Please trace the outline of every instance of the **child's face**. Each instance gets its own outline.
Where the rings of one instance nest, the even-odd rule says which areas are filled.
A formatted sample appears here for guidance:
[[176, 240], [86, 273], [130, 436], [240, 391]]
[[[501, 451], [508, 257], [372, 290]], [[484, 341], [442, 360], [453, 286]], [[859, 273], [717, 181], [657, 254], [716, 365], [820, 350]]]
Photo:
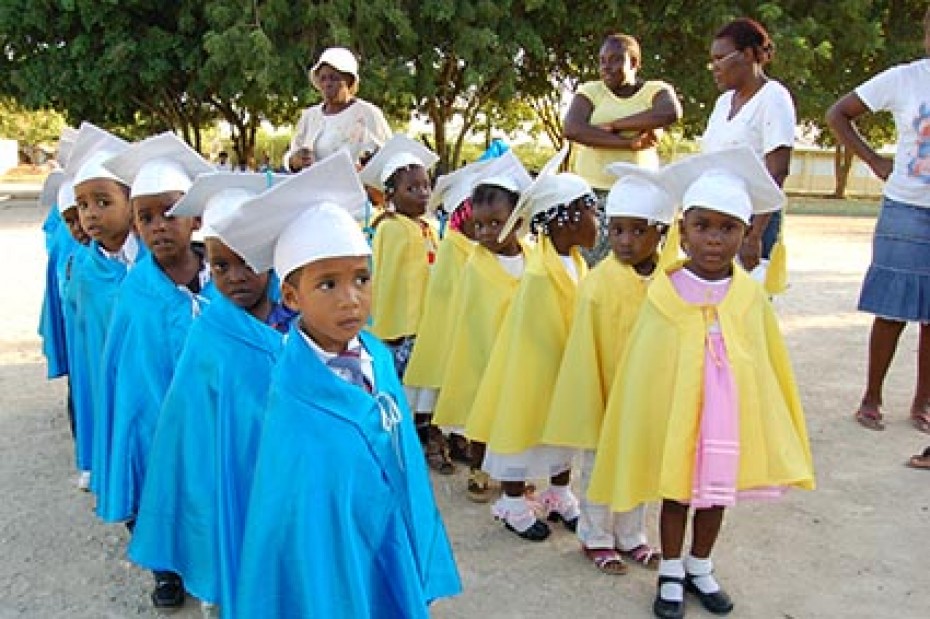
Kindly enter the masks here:
[[159, 194], [140, 196], [133, 199], [133, 203], [136, 228], [144, 243], [152, 253], [157, 263], [163, 265], [176, 263], [185, 257], [190, 250], [190, 245], [192, 232], [199, 228], [199, 219], [190, 217], [172, 217], [165, 214], [183, 196], [181, 192], [174, 191]]
[[81, 226], [88, 236], [99, 243], [106, 251], [115, 252], [121, 248], [132, 228], [132, 214], [127, 187], [111, 179], [91, 179], [75, 186], [76, 205]]
[[609, 217], [608, 230], [609, 242], [616, 258], [622, 263], [633, 267], [638, 270], [642, 267], [649, 267], [646, 272], [651, 272], [656, 263], [656, 250], [661, 237], [658, 226], [649, 224], [647, 220], [640, 218], [623, 216]]
[[730, 276], [732, 272], [732, 263], [741, 245], [746, 228], [745, 224], [736, 217], [706, 208], [693, 208], [686, 210], [680, 224], [682, 246], [689, 257], [687, 266], [693, 273], [706, 280], [719, 280]]
[[591, 197], [586, 196], [575, 200], [568, 206], [568, 223], [562, 224], [554, 222], [550, 225], [550, 237], [559, 255], [568, 255], [572, 247], [580, 246], [589, 249], [593, 248], [597, 239], [597, 226], [596, 201]]
[[472, 220], [474, 224], [475, 240], [484, 247], [494, 253], [513, 257], [521, 252], [517, 234], [520, 226], [519, 222], [503, 242], [498, 242], [498, 235], [512, 212], [511, 204], [503, 195], [495, 194], [492, 199], [472, 203]]
[[371, 303], [371, 276], [368, 256], [323, 259], [309, 263], [287, 277], [282, 284], [282, 299], [289, 308], [300, 313], [301, 327], [323, 350], [332, 353], [343, 352], [348, 344], [364, 327], [369, 316]]
[[62, 218], [68, 228], [70, 234], [74, 240], [83, 245], [87, 245], [90, 241], [90, 237], [86, 233], [81, 225], [77, 207], [70, 207], [62, 213]]
[[431, 183], [425, 168], [421, 166], [414, 166], [400, 170], [395, 173], [394, 191], [391, 199], [398, 213], [411, 217], [419, 217], [425, 214], [427, 205], [431, 194]]
[[270, 309], [270, 303], [267, 292], [269, 277], [269, 273], [256, 274], [241, 257], [218, 238], [208, 236], [205, 240], [208, 261], [210, 265], [212, 282], [223, 295], [239, 307], [249, 312], [260, 319], [264, 319]]

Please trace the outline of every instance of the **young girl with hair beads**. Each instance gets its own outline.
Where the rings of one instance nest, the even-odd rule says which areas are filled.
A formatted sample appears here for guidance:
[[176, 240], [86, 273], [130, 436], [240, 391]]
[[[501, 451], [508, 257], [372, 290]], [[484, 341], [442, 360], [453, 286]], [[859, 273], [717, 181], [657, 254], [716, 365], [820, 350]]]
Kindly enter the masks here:
[[[420, 323], [427, 286], [438, 245], [436, 233], [430, 223], [424, 218], [431, 193], [431, 184], [428, 171], [438, 160], [437, 156], [423, 145], [403, 135], [395, 135], [372, 158], [360, 174], [362, 183], [384, 193], [387, 203], [385, 211], [374, 220], [372, 291], [372, 332], [389, 346], [393, 353], [398, 376], [403, 378]], [[419, 412], [433, 410], [435, 391], [404, 387], [419, 434], [430, 461], [436, 462], [435, 453], [445, 449], [441, 441], [435, 441], [429, 446], [429, 413]]]
[[[478, 390], [466, 426], [466, 437], [487, 444], [483, 468], [493, 478], [501, 481], [504, 494], [492, 507], [492, 515], [503, 522], [508, 530], [527, 540], [540, 541], [549, 537], [549, 527], [537, 518], [525, 494], [527, 479], [549, 478], [552, 485], [539, 497], [551, 520], [561, 520], [569, 530], [575, 530], [579, 513], [578, 502], [569, 489], [570, 451], [541, 445], [543, 428], [573, 312], [576, 287], [588, 270], [578, 248], [593, 246], [597, 236], [596, 199], [589, 185], [577, 175], [541, 173], [534, 182], [521, 196], [520, 201], [498, 236], [505, 238], [520, 219], [526, 218], [540, 243], [527, 256], [525, 271], [500, 330]], [[547, 166], [548, 170], [556, 169], [564, 154], [563, 150]]]
[[[610, 393], [587, 498], [622, 513], [646, 502], [661, 500], [660, 531], [662, 551], [654, 613], [665, 618], [684, 617], [684, 590], [692, 591], [710, 613], [726, 614], [734, 605], [714, 577], [711, 555], [726, 509], [744, 499], [778, 499], [788, 487], [814, 488], [813, 467], [804, 416], [786, 349], [765, 290], [734, 263], [752, 214], [772, 212], [785, 198], [757, 158], [744, 148], [696, 156], [667, 167], [662, 180], [674, 196], [682, 196], [681, 238], [688, 259], [658, 273], [649, 288]], [[689, 511], [693, 510], [690, 554], [681, 559]]]
[[[613, 252], [596, 266], [579, 286], [574, 317], [553, 394], [543, 438], [543, 443], [581, 450], [581, 484], [584, 491], [589, 482], [609, 390], [632, 328], [656, 270], [662, 263], [660, 246], [676, 212], [675, 199], [662, 187], [659, 173], [626, 163], [615, 163], [607, 167], [618, 179], [607, 195], [608, 238]], [[612, 513], [607, 506], [594, 503], [581, 497], [577, 534], [584, 554], [604, 574], [624, 574], [627, 570], [623, 556], [642, 566], [656, 567], [660, 555], [647, 542], [644, 503], [625, 513]]]

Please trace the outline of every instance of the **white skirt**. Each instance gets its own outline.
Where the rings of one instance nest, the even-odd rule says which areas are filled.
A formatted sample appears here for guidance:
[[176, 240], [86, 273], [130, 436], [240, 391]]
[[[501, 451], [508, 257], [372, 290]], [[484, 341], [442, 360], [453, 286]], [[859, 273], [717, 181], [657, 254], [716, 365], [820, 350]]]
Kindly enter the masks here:
[[495, 452], [489, 448], [486, 453], [482, 467], [493, 479], [505, 482], [518, 482], [533, 479], [548, 479], [556, 475], [563, 473], [571, 468], [571, 463], [575, 450], [569, 448], [540, 445], [519, 453], [511, 454], [502, 454]]

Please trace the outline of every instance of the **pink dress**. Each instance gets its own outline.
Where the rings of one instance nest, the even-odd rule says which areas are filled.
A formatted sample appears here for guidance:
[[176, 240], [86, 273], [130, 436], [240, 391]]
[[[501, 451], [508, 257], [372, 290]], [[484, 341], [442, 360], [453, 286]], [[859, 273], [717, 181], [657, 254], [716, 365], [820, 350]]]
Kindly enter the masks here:
[[783, 495], [786, 488], [772, 487], [737, 491], [740, 449], [739, 440], [739, 417], [737, 388], [730, 366], [722, 333], [716, 315], [716, 307], [725, 298], [730, 286], [730, 278], [716, 281], [705, 281], [683, 267], [671, 274], [670, 279], [678, 294], [687, 302], [701, 307], [705, 318], [706, 330], [702, 405], [692, 487], [691, 506], [698, 509], [734, 505], [737, 499], [774, 499]]

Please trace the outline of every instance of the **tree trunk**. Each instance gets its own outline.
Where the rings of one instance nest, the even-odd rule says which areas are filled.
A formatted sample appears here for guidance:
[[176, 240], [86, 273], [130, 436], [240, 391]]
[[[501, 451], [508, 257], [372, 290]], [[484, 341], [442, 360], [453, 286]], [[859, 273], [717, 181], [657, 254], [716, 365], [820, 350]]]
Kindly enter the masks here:
[[838, 143], [834, 151], [834, 160], [835, 188], [832, 197], [839, 199], [845, 198], [848, 182], [853, 160], [853, 154], [851, 150]]

